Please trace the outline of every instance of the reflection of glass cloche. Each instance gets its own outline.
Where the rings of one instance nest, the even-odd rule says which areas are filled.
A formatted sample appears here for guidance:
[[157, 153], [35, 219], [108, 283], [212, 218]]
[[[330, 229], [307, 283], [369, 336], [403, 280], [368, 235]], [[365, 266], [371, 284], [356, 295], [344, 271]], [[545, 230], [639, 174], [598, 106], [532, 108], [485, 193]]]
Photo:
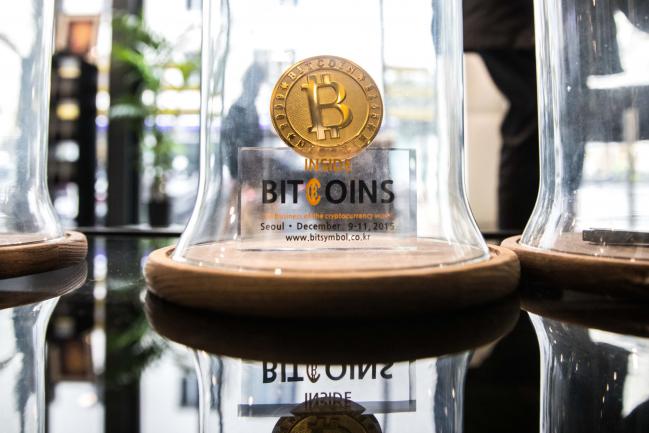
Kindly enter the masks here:
[[569, 284], [605, 286], [621, 282], [623, 286], [648, 287], [649, 263], [649, 107], [649, 81], [646, 76], [646, 52], [649, 47], [649, 24], [646, 19], [649, 9], [647, 3], [628, 0], [604, 2], [542, 0], [537, 3], [536, 37], [539, 67], [541, 170], [541, 185], [536, 207], [518, 245], [510, 242], [508, 246], [519, 249], [524, 268], [543, 270], [549, 279], [553, 275]]
[[[336, 0], [325, 5], [307, 1], [289, 2], [281, 1], [204, 2], [204, 15], [201, 152], [201, 184], [194, 213], [175, 250], [152, 256], [147, 274], [155, 292], [164, 297], [156, 264], [171, 270], [183, 270], [199, 272], [207, 279], [237, 286], [286, 285], [347, 287], [418, 288], [451, 284], [434, 276], [441, 273], [480, 272], [490, 288], [500, 284], [499, 295], [514, 289], [517, 277], [515, 258], [500, 252], [490, 253], [475, 224], [466, 201], [463, 183], [463, 86], [460, 1], [413, 1], [405, 8], [397, 1], [364, 0], [352, 2]], [[486, 292], [462, 298], [468, 303], [484, 301]], [[402, 49], [416, 41], [417, 55]], [[506, 271], [490, 273], [483, 269], [504, 266]]]
[[[358, 427], [358, 423], [387, 432], [399, 431], [405, 425], [415, 432], [456, 432], [462, 419], [464, 382], [470, 351], [501, 338], [513, 328], [520, 315], [518, 298], [514, 296], [486, 306], [465, 311], [389, 320], [323, 320], [297, 321], [244, 318], [201, 311], [172, 304], [149, 294], [144, 302], [147, 318], [153, 329], [165, 338], [181, 343], [194, 351], [197, 376], [202, 389], [200, 411], [206, 424], [205, 431], [214, 431], [210, 423], [219, 423], [225, 431], [310, 431], [295, 426], [317, 414], [326, 420], [340, 415], [348, 427]], [[344, 407], [332, 407], [337, 401]]]
[[541, 425], [546, 426], [543, 432], [564, 431], [580, 431], [584, 432], [601, 431], [635, 432], [646, 431], [649, 427], [648, 402], [649, 377], [646, 373], [646, 366], [649, 359], [649, 304], [632, 299], [617, 299], [613, 296], [562, 291], [557, 287], [553, 290], [530, 290], [523, 299], [523, 308], [528, 311], [540, 344], [542, 382], [541, 387]]
[[0, 388], [0, 412], [4, 431], [37, 431], [46, 424], [45, 373], [45, 339], [49, 319], [59, 297], [81, 287], [86, 280], [87, 266], [84, 261], [76, 265], [48, 272], [36, 273], [13, 278], [0, 278], [0, 322], [2, 362], [0, 362], [0, 380], [3, 384]]

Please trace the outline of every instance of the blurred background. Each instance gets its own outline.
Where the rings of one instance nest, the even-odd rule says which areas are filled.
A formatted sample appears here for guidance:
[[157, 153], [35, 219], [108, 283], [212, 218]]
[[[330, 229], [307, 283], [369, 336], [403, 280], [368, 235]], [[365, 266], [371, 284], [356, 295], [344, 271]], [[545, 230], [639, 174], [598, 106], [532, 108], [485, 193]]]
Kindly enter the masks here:
[[57, 212], [66, 226], [127, 225], [181, 226], [187, 221], [193, 205], [198, 181], [198, 143], [200, 94], [200, 45], [201, 3], [195, 0], [168, 0], [162, 9], [157, 1], [58, 0], [56, 18], [56, 52], [53, 59], [49, 151], [49, 189]]
[[[49, 150], [49, 188], [55, 208], [66, 226], [163, 226], [181, 230], [191, 214], [198, 183], [200, 84], [200, 46], [201, 0], [166, 0], [163, 7], [151, 0], [57, 0], [56, 33], [56, 52], [53, 63]], [[478, 54], [466, 54], [467, 140], [467, 186], [471, 205], [480, 227], [488, 231], [497, 228], [497, 182], [500, 141], [499, 127], [507, 108], [506, 99], [497, 91]], [[415, 100], [399, 114], [406, 120], [415, 121], [430, 117], [427, 104]], [[385, 98], [398, 98], [403, 89], [387, 87]], [[272, 134], [269, 123], [263, 122], [264, 134]]]

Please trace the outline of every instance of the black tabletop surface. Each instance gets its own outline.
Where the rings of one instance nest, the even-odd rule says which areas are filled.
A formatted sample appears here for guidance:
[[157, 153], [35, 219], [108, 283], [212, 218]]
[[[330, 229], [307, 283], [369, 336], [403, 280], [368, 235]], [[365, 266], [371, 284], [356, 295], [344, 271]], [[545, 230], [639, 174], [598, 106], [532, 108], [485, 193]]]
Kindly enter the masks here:
[[[124, 232], [88, 236], [87, 280], [81, 287], [60, 297], [47, 326], [45, 363], [46, 432], [108, 432], [113, 433], [198, 431], [198, 388], [191, 345], [203, 350], [230, 350], [228, 346], [202, 346], [191, 327], [196, 317], [200, 326], [216, 326], [208, 313], [183, 312], [177, 322], [189, 328], [188, 333], [166, 322], [162, 333], [173, 334], [169, 340], [150, 324], [175, 312], [166, 308], [161, 300], [148, 300], [142, 270], [147, 254], [152, 250], [174, 243], [177, 239]], [[537, 341], [526, 313], [518, 313], [503, 305], [497, 307], [488, 321], [482, 315], [477, 325], [485, 329], [482, 335], [467, 336], [461, 329], [466, 320], [435, 319], [447, 328], [441, 331], [449, 338], [432, 338], [424, 332], [409, 333], [407, 326], [392, 329], [392, 338], [397, 337], [391, 353], [396, 360], [400, 356], [438, 355], [475, 346], [465, 386], [464, 432], [538, 432], [539, 382], [539, 357]], [[280, 340], [247, 338], [245, 333], [252, 329], [249, 324], [242, 327], [226, 322], [232, 329], [230, 341], [236, 343], [232, 356], [259, 353], [249, 345]], [[488, 324], [494, 322], [494, 316], [506, 324], [498, 332], [508, 334], [485, 347]], [[398, 337], [399, 333], [422, 339], [417, 347]], [[12, 330], [0, 328], [0, 341], [10, 337]], [[161, 302], [163, 314], [153, 308]], [[0, 373], [3, 367], [0, 350]], [[392, 326], [382, 323], [384, 330]], [[292, 324], [283, 324], [284, 330]]]

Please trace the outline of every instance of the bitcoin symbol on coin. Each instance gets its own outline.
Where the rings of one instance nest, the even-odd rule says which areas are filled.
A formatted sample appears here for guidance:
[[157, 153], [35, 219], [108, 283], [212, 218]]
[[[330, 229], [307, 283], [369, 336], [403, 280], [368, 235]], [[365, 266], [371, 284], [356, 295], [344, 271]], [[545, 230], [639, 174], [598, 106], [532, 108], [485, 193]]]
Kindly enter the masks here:
[[[309, 130], [311, 132], [315, 132], [317, 140], [326, 140], [326, 131], [330, 132], [331, 138], [339, 138], [339, 130], [348, 126], [352, 119], [352, 114], [348, 106], [342, 103], [346, 97], [346, 93], [344, 87], [336, 82], [332, 82], [330, 78], [330, 74], [322, 74], [318, 83], [317, 76], [313, 75], [308, 76], [307, 83], [302, 85], [302, 90], [307, 91], [312, 122], [313, 124]], [[324, 126], [322, 113], [326, 109], [334, 109], [338, 110], [342, 118], [339, 123]], [[327, 87], [333, 89], [336, 96], [336, 100], [332, 102], [324, 103], [320, 100], [320, 90]]]
[[359, 66], [348, 60], [333, 56], [320, 56], [303, 60], [290, 67], [278, 80], [272, 94], [271, 105], [271, 120], [276, 131], [283, 141], [301, 155], [311, 159], [349, 159], [365, 149], [376, 136], [380, 128], [383, 116], [383, 103], [379, 89], [368, 73]]

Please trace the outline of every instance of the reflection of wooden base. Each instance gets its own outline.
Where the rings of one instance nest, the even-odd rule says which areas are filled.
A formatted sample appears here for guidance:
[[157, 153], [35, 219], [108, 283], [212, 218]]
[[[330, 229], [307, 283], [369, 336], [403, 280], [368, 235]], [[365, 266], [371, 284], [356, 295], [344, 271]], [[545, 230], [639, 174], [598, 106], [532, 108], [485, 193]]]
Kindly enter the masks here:
[[275, 362], [318, 364], [335, 364], [408, 361], [450, 354], [472, 349], [491, 343], [509, 332], [518, 321], [520, 304], [517, 295], [509, 296], [501, 300], [477, 307], [439, 314], [382, 320], [347, 319], [343, 320], [283, 320], [236, 317], [174, 305], [148, 293], [146, 298], [145, 311], [152, 328], [164, 337], [192, 348], [230, 357]]
[[506, 239], [501, 245], [515, 252], [520, 259], [522, 270], [522, 277], [525, 282], [538, 284], [551, 285], [558, 289], [572, 290], [584, 292], [607, 294], [618, 297], [629, 297], [641, 299], [649, 299], [649, 261], [612, 258], [573, 254], [527, 247], [519, 243], [520, 235]]
[[523, 301], [523, 308], [529, 312], [541, 316], [546, 319], [551, 319], [575, 324], [583, 327], [592, 328], [623, 334], [649, 338], [649, 304], [635, 300], [613, 299], [609, 296], [588, 295], [574, 296], [574, 292], [550, 292], [551, 296], [544, 297], [545, 293], [535, 293], [526, 295]]
[[[361, 272], [289, 272], [278, 274], [271, 272], [200, 266], [177, 262], [171, 259], [173, 247], [153, 251], [149, 257], [145, 271], [147, 282], [153, 292], [166, 300], [183, 305], [239, 315], [286, 318], [291, 317], [375, 317], [396, 316], [457, 309], [484, 303], [505, 297], [515, 291], [519, 277], [519, 265], [515, 254], [505, 249], [491, 246], [491, 258], [482, 262], [434, 267], [376, 270]], [[405, 256], [402, 263], [407, 266], [409, 262]]]
[[0, 309], [11, 308], [43, 301], [55, 297], [61, 296], [78, 288], [85, 282], [87, 274], [87, 264], [83, 261], [72, 266], [47, 272], [28, 275], [14, 278], [0, 279]]
[[80, 262], [85, 259], [87, 252], [87, 241], [84, 235], [78, 232], [69, 231], [61, 238], [47, 241], [8, 246], [0, 246], [0, 278], [8, 278], [43, 272], [70, 266]]

